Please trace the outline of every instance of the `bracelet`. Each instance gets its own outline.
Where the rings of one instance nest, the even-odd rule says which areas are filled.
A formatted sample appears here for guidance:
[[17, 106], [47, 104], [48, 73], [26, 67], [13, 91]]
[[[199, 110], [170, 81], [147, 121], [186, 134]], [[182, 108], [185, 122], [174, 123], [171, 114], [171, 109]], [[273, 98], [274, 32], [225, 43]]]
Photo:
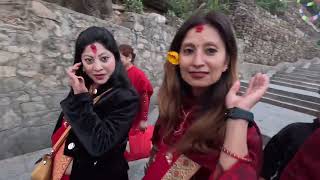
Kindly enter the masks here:
[[252, 159], [247, 158], [245, 157], [241, 157], [225, 148], [224, 146], [220, 146], [222, 147], [220, 148], [222, 152], [223, 152], [228, 155], [240, 161], [242, 161], [250, 163], [252, 162]]

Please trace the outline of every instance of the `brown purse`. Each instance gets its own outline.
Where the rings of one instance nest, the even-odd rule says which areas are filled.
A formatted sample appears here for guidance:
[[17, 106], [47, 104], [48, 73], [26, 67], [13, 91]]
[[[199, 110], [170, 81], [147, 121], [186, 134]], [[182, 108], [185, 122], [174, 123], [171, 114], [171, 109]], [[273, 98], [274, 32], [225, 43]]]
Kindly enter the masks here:
[[53, 157], [57, 151], [64, 141], [68, 134], [71, 128], [71, 126], [68, 126], [55, 145], [53, 146], [52, 151], [51, 153], [43, 155], [41, 159], [36, 162], [36, 165], [31, 174], [31, 180], [49, 180], [51, 179], [53, 163]]

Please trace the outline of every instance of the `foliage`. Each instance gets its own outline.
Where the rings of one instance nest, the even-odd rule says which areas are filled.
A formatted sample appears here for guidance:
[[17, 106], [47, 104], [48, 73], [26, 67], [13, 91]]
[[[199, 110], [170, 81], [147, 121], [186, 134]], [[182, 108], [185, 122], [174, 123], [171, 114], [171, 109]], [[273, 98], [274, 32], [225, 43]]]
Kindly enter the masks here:
[[221, 12], [229, 13], [230, 0], [207, 0], [207, 9], [210, 10], [223, 11]]
[[127, 10], [130, 11], [138, 13], [142, 13], [143, 11], [143, 5], [142, 0], [124, 0], [124, 3]]
[[286, 11], [288, 7], [287, 2], [287, 0], [256, 0], [258, 6], [259, 6], [269, 11], [271, 14], [276, 15], [282, 14]]
[[[202, 11], [215, 10], [222, 11], [228, 13], [229, 7], [229, 1], [231, 0], [168, 0], [169, 5], [169, 9], [168, 14], [171, 15], [173, 14], [181, 18], [186, 19], [200, 7]], [[204, 5], [203, 7], [200, 5]]]

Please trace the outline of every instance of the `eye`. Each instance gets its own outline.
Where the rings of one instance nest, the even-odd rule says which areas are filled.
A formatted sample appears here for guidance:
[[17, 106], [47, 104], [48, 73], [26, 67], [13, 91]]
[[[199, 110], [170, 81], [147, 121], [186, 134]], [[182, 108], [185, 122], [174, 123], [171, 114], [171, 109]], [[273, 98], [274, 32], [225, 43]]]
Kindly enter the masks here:
[[214, 48], [206, 48], [205, 51], [206, 54], [209, 55], [213, 55], [218, 51]]
[[92, 64], [94, 61], [94, 59], [92, 58], [85, 58], [84, 61], [88, 64]]
[[184, 48], [182, 52], [184, 55], [189, 55], [193, 53], [195, 51], [191, 48]]
[[109, 57], [108, 56], [104, 56], [99, 59], [103, 62], [107, 62], [109, 59]]

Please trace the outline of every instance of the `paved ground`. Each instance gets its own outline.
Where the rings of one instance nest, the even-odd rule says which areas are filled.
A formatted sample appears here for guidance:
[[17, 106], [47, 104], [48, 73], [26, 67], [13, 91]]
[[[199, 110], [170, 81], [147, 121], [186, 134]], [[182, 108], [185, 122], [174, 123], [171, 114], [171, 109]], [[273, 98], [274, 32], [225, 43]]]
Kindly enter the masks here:
[[[311, 122], [314, 117], [301, 113], [275, 106], [264, 103], [258, 103], [253, 110], [255, 117], [257, 123], [261, 130], [262, 134], [270, 137], [277, 133], [280, 129], [289, 124], [295, 122]], [[30, 180], [30, 173], [33, 167], [33, 162], [40, 157], [39, 156], [45, 152], [49, 152], [49, 149], [45, 149], [43, 150], [3, 160], [0, 161], [0, 180]], [[143, 175], [143, 170], [145, 163], [148, 159], [143, 159], [138, 161], [132, 162], [129, 163], [130, 167], [129, 174], [130, 180], [140, 180]], [[153, 111], [150, 115], [150, 121], [154, 123], [154, 122], [157, 117], [157, 111]]]

